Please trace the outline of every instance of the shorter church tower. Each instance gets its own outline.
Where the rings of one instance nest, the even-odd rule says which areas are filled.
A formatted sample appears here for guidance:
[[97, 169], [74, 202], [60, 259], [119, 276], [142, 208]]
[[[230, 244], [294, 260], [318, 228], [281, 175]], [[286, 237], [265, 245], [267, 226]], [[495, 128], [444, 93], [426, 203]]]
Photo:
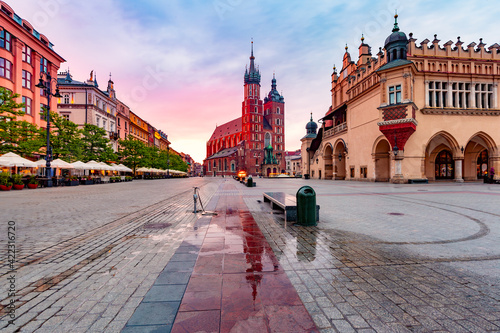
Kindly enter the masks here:
[[273, 77], [271, 86], [271, 90], [268, 94], [268, 96], [264, 98], [264, 131], [265, 129], [264, 145], [266, 148], [270, 146], [272, 147], [279, 166], [279, 171], [282, 172], [286, 168], [285, 161], [285, 141], [284, 143], [285, 134], [284, 111], [285, 113], [284, 102], [284, 97], [278, 93], [275, 75], [273, 73]]

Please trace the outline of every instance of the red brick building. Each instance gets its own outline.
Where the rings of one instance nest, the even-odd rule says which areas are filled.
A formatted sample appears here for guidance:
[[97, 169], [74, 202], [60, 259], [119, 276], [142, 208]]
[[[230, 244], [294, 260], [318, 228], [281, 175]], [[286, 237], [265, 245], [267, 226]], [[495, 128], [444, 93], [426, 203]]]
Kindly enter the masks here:
[[207, 157], [204, 162], [204, 174], [208, 176], [227, 176], [234, 175], [239, 171], [244, 170], [250, 175], [258, 175], [267, 176], [280, 173], [285, 171], [285, 164], [284, 153], [285, 149], [284, 112], [284, 99], [276, 89], [276, 80], [273, 75], [271, 90], [263, 101], [260, 96], [260, 87], [261, 75], [259, 69], [255, 65], [255, 58], [253, 54], [253, 42], [250, 60], [250, 67], [246, 69], [244, 77], [244, 100], [242, 104], [242, 116], [217, 127], [207, 143]]

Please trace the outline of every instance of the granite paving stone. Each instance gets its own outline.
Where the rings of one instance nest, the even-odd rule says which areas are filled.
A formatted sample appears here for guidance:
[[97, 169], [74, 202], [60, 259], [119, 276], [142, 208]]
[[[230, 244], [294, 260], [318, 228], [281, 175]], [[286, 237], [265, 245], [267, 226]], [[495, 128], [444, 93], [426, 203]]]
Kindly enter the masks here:
[[[215, 311], [234, 317], [220, 321], [219, 331], [249, 328], [256, 330], [266, 326], [266, 316], [273, 312], [272, 328], [293, 332], [289, 315], [267, 307], [270, 301], [263, 296], [279, 291], [264, 287], [258, 274], [282, 274], [288, 276], [289, 287], [297, 294], [295, 299], [315, 322], [320, 332], [445, 332], [500, 332], [500, 226], [498, 222], [500, 190], [496, 187], [478, 183], [393, 184], [294, 179], [285, 180], [259, 179], [259, 187], [247, 188], [231, 179], [199, 178], [173, 179], [72, 187], [38, 189], [30, 191], [0, 193], [5, 219], [16, 219], [18, 252], [16, 328], [23, 332], [65, 332], [69, 330], [117, 332], [171, 330], [176, 316], [192, 322], [196, 311], [179, 311], [181, 302], [196, 299], [195, 294], [206, 290], [180, 294], [175, 285], [188, 286], [192, 274], [238, 274], [239, 269], [249, 270], [257, 289], [264, 288], [264, 295], [257, 293], [257, 310], [244, 326], [236, 313], [220, 305]], [[315, 189], [321, 210], [318, 226], [306, 227], [284, 221], [284, 217], [262, 202], [262, 191], [281, 191], [293, 195], [301, 185], [310, 185]], [[172, 298], [179, 303], [169, 325], [162, 316], [160, 325], [140, 321], [155, 312], [144, 311], [146, 304], [168, 304]], [[192, 214], [192, 186], [198, 186], [206, 209], [219, 212], [215, 215]], [[6, 328], [6, 316], [2, 314], [0, 329], [6, 332], [14, 331], [13, 325]], [[155, 229], [146, 225], [169, 222], [170, 227]], [[218, 304], [238, 305], [222, 297]], [[0, 292], [0, 304], [5, 305], [8, 297]], [[249, 253], [261, 247], [265, 255]], [[216, 316], [207, 316], [205, 322], [216, 321]], [[31, 203], [19, 208], [19, 199]], [[235, 287], [239, 282], [228, 279]], [[250, 227], [250, 218], [256, 225]]]

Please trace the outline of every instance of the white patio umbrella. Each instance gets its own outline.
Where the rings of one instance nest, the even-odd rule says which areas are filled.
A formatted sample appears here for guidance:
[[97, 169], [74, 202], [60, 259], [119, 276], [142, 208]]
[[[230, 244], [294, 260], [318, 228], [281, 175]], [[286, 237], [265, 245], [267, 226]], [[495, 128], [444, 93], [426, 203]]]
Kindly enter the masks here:
[[7, 161], [4, 161], [0, 160], [0, 166], [6, 167], [10, 167], [14, 166], [11, 162]]
[[0, 156], [0, 161], [1, 165], [7, 164], [6, 166], [26, 167], [31, 168], [36, 168], [37, 164], [34, 162], [21, 157], [14, 153], [10, 152]]
[[150, 169], [148, 168], [142, 167], [137, 169], [136, 170], [136, 171], [141, 172], [150, 172]]
[[89, 166], [85, 163], [80, 161], [77, 161], [70, 164], [73, 165], [74, 169], [81, 170], [90, 170]]
[[102, 165], [97, 162], [92, 160], [86, 163], [85, 164], [90, 168], [88, 169], [97, 170], [106, 170], [103, 165]]
[[71, 164], [60, 159], [56, 159], [51, 162], [51, 167], [55, 168], [66, 169], [74, 169], [75, 167]]
[[122, 164], [120, 164], [116, 167], [120, 167], [120, 171], [127, 172], [133, 172], [133, 170], [129, 168]]
[[99, 164], [103, 167], [102, 171], [103, 170], [115, 171], [115, 169], [107, 164], [103, 162], [98, 162], [98, 164]]

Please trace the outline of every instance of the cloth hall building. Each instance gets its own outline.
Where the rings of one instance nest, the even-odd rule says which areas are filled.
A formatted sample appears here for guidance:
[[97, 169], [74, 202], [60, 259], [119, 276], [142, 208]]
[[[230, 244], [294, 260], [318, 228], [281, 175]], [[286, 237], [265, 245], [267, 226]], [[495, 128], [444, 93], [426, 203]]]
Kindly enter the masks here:
[[496, 43], [488, 47], [480, 38], [478, 44], [472, 42], [466, 46], [459, 38], [442, 43], [435, 34], [433, 40], [425, 39], [419, 43], [410, 32], [409, 38], [400, 30], [395, 16], [394, 28], [374, 58], [370, 47], [361, 39], [358, 60], [353, 59], [347, 47], [339, 71], [334, 67], [331, 83], [332, 105], [321, 120], [321, 125], [316, 134], [317, 124], [311, 120], [307, 127], [307, 135], [302, 138], [303, 174], [309, 174], [311, 178], [380, 181], [388, 181], [398, 183], [443, 180], [460, 182], [480, 179], [486, 174], [500, 171], [500, 108], [498, 98], [498, 82], [500, 78], [500, 46]]
[[250, 59], [250, 66], [246, 69], [244, 77], [244, 99], [242, 103], [242, 116], [217, 127], [207, 143], [207, 157], [204, 161], [204, 174], [208, 176], [228, 176], [235, 175], [240, 171], [245, 171], [249, 175], [255, 176], [260, 175], [268, 177], [285, 171], [285, 154], [284, 99], [277, 90], [276, 80], [273, 76], [270, 93], [262, 101], [260, 93], [261, 74], [255, 63], [255, 58], [253, 54], [253, 41]]

